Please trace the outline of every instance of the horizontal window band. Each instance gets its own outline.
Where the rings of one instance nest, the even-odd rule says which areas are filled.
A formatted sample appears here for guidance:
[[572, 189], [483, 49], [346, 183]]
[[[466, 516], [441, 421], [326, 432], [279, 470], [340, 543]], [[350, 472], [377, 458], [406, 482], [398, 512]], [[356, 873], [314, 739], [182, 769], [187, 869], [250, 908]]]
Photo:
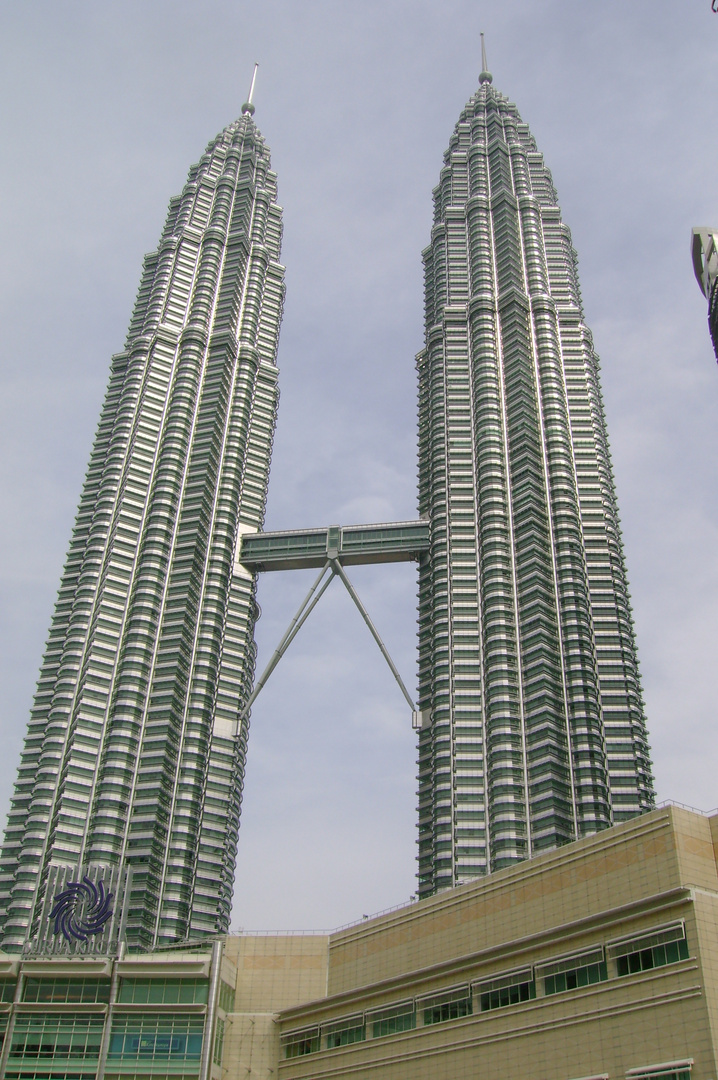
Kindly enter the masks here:
[[367, 1023], [375, 1022], [409, 1014], [414, 1013], [416, 1009], [414, 999], [408, 999], [405, 1001], [391, 1006], [374, 1009], [366, 1012], [365, 1017]]
[[590, 949], [543, 964], [537, 964], [535, 968], [537, 977], [545, 977], [576, 969], [582, 967], [603, 962], [604, 958], [604, 951], [601, 947]]
[[471, 987], [467, 984], [449, 989], [421, 997], [416, 999], [416, 1005], [417, 1009], [426, 1009], [452, 1003], [452, 1002], [466, 999], [471, 996]]
[[290, 1043], [318, 1038], [319, 1036], [319, 1024], [311, 1027], [297, 1030], [282, 1034], [280, 1040], [281, 1045], [286, 1045]]
[[613, 957], [624, 956], [634, 952], [651, 948], [651, 947], [685, 939], [685, 924], [683, 919], [673, 923], [649, 930], [642, 933], [624, 937], [607, 943], [606, 948], [608, 954]]
[[347, 1030], [352, 1030], [364, 1026], [365, 1020], [363, 1012], [348, 1017], [344, 1017], [337, 1020], [321, 1024], [321, 1031], [323, 1035], [327, 1035]]
[[632, 1080], [643, 1080], [643, 1078], [651, 1078], [669, 1075], [677, 1072], [686, 1071], [691, 1071], [695, 1059], [691, 1058], [670, 1062], [666, 1062], [654, 1065], [631, 1069], [626, 1072], [626, 1077]]
[[478, 981], [472, 982], [471, 987], [475, 993], [486, 993], [492, 991], [533, 981], [534, 976], [532, 967], [520, 969], [483, 981]]

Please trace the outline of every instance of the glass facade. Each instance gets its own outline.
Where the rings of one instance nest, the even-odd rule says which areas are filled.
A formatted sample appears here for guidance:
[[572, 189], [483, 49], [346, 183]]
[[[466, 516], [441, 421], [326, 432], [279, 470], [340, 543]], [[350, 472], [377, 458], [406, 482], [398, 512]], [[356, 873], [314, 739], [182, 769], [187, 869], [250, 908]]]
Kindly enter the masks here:
[[654, 797], [630, 606], [596, 354], [583, 315], [574, 253], [551, 177], [526, 123], [484, 72], [453, 133], [435, 193], [431, 244], [425, 251], [425, 347], [419, 356], [419, 510], [431, 527], [431, 550], [420, 566], [419, 623], [419, 895], [424, 896], [599, 830], [652, 808]]
[[104, 1018], [100, 1016], [66, 1015], [18, 1014], [15, 1019], [8, 1061], [9, 1068], [15, 1063], [39, 1063], [54, 1069], [78, 1065], [82, 1068], [93, 1062], [98, 1063], [104, 1026]]
[[172, 1066], [196, 1065], [198, 1072], [202, 1049], [204, 1018], [178, 1015], [158, 1016], [145, 1014], [141, 1016], [118, 1016], [113, 1020], [107, 1061], [109, 1069], [120, 1063], [141, 1063], [145, 1065], [160, 1063]]
[[236, 719], [250, 692], [254, 668], [255, 580], [235, 564], [240, 535], [262, 527], [278, 395], [276, 355], [284, 291], [280, 252], [282, 225], [268, 149], [248, 110], [216, 137], [190, 172], [182, 193], [172, 200], [158, 248], [146, 258], [126, 345], [112, 360], [110, 379], [61, 584], [22, 757], [0, 862], [0, 927], [3, 949], [17, 953], [38, 928], [50, 868], [132, 868], [126, 938], [130, 948], [147, 948], [228, 929], [248, 727]]
[[33, 958], [17, 962], [17, 985], [21, 990], [0, 1017], [0, 1032], [8, 1035], [0, 1041], [0, 1076], [16, 1075], [20, 1078], [47, 1076], [47, 1080], [77, 1080], [77, 1076], [138, 1078], [160, 1080], [208, 1080], [213, 1059], [222, 1055], [227, 1011], [219, 1012], [220, 966], [232, 972], [233, 961], [224, 957], [223, 939], [217, 935], [210, 945], [114, 960], [80, 957]]
[[28, 1003], [48, 1003], [61, 1004], [80, 1003], [85, 1004], [109, 1002], [110, 992], [110, 979], [60, 977], [56, 978], [35, 978], [30, 976], [23, 981], [22, 1001]]
[[117, 999], [119, 1003], [134, 1004], [207, 1004], [209, 984], [207, 979], [154, 978], [121, 978]]

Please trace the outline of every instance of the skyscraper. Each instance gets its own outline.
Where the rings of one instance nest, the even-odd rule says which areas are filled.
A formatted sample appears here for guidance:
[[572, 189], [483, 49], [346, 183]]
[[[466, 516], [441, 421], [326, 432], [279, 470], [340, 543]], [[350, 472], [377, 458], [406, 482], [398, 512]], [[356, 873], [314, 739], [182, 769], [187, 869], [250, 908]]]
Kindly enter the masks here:
[[110, 381], [58, 598], [0, 861], [0, 930], [5, 951], [62, 951], [74, 943], [108, 953], [124, 938], [132, 948], [152, 949], [228, 928], [254, 667], [257, 572], [315, 566], [322, 571], [268, 666], [270, 671], [335, 575], [348, 587], [413, 709], [410, 696], [343, 569], [351, 564], [416, 559], [419, 564], [419, 702], [413, 717], [419, 733], [419, 894], [426, 896], [642, 813], [653, 805], [653, 793], [630, 607], [599, 381], [599, 366], [582, 312], [575, 257], [549, 172], [515, 106], [494, 90], [485, 62], [478, 90], [459, 117], [434, 196], [434, 225], [426, 252], [426, 345], [419, 357], [419, 521], [262, 533], [277, 397], [276, 355], [284, 289], [276, 179], [250, 106], [210, 144], [170, 211], [157, 251], [147, 256], [125, 350], [113, 358]]
[[238, 708], [250, 693], [254, 663], [255, 582], [234, 565], [240, 534], [262, 528], [277, 401], [276, 354], [283, 299], [283, 267], [279, 264], [282, 225], [268, 149], [253, 120], [253, 105], [211, 142], [170, 209], [157, 251], [147, 255], [126, 345], [114, 360], [45, 653], [2, 852], [0, 889], [2, 948], [14, 952], [42, 936], [53, 905], [67, 906], [83, 887], [100, 898], [87, 909], [95, 920], [109, 916], [108, 892], [130, 946], [149, 947], [227, 928], [232, 894], [246, 737], [237, 724]]
[[420, 566], [419, 684], [419, 893], [425, 895], [591, 833], [651, 808], [653, 792], [628, 590], [596, 356], [584, 318], [570, 233], [563, 223], [551, 175], [515, 105], [494, 89], [484, 58], [479, 88], [465, 107], [453, 132], [434, 194], [434, 221], [425, 260], [425, 347], [419, 356], [419, 511], [431, 524], [431, 550]]

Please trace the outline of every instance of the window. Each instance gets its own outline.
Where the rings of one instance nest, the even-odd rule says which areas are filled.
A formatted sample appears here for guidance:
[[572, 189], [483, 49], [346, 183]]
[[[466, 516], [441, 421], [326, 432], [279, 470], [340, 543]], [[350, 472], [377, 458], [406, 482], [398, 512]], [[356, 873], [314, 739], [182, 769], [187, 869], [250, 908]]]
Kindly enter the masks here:
[[371, 1014], [372, 1036], [376, 1038], [416, 1028], [416, 1010], [413, 1002], [409, 1001], [387, 1009]]
[[481, 994], [481, 1011], [487, 1011], [506, 1006], [520, 1003], [535, 998], [535, 983], [531, 981], [500, 988], [495, 990], [485, 992]]
[[50, 1016], [39, 1014], [24, 1015], [19, 1013], [16, 1017], [9, 1059], [21, 1059], [23, 1063], [38, 1060], [45, 1064], [58, 1060], [68, 1060], [89, 1062], [98, 1060], [105, 1018], [99, 1017], [66, 1015], [60, 1016]]
[[691, 1080], [691, 1069], [689, 1065], [687, 1068], [678, 1068], [667, 1071], [635, 1074], [631, 1074], [631, 1080], [654, 1080], [660, 1077], [660, 1080]]
[[366, 1037], [366, 1028], [363, 1023], [359, 1024], [353, 1022], [351, 1026], [334, 1026], [330, 1029], [325, 1029], [327, 1049], [330, 1049], [352, 1044], [356, 1042], [364, 1041]]
[[684, 939], [678, 941], [639, 950], [616, 958], [618, 976], [623, 976], [678, 962], [689, 957], [687, 943]]
[[534, 999], [536, 995], [535, 983], [532, 970], [529, 968], [507, 974], [491, 980], [477, 984], [475, 988], [480, 997], [480, 1007], [482, 1012], [517, 1004]]
[[170, 1017], [144, 1014], [139, 1016], [116, 1016], [113, 1021], [108, 1054], [108, 1061], [167, 1062], [173, 1064], [199, 1062], [202, 1048], [204, 1019], [200, 1017], [175, 1015]]
[[580, 988], [607, 980], [608, 975], [602, 947], [542, 966], [541, 971], [544, 981], [544, 993], [548, 996], [566, 991]]
[[471, 1015], [473, 1011], [471, 992], [469, 986], [464, 986], [451, 991], [425, 998], [421, 1003], [423, 1010], [423, 1019], [424, 1025], [430, 1025]]
[[[23, 1001], [43, 1003], [105, 1003], [109, 1002], [110, 986], [110, 979], [84, 978], [36, 978], [28, 977], [23, 988]], [[3, 998], [1, 1000], [12, 1000], [12, 998]]]
[[464, 998], [464, 999], [448, 1002], [441, 1005], [437, 1005], [424, 1010], [424, 1025], [434, 1024], [463, 1017], [472, 1014], [472, 1003], [471, 998]]
[[[6, 1071], [5, 1076], [5, 1080], [96, 1080], [96, 1071], [86, 1072], [77, 1072], [74, 1068], [72, 1072], [57, 1072], [53, 1070], [51, 1074], [45, 1069], [38, 1071], [22, 1069], [22, 1071]], [[122, 1080], [133, 1080], [133, 1077], [123, 1077]], [[111, 1080], [110, 1076], [106, 1080]]]
[[319, 1029], [315, 1027], [304, 1031], [292, 1032], [281, 1037], [280, 1043], [284, 1048], [284, 1055], [286, 1059], [302, 1056], [316, 1052], [320, 1049], [320, 1044]]
[[235, 990], [222, 980], [219, 988], [218, 1004], [219, 1008], [226, 1013], [230, 1013], [234, 1010]]
[[680, 922], [640, 935], [610, 943], [608, 947], [610, 954], [615, 958], [617, 971], [619, 977], [644, 971], [674, 963], [687, 959], [689, 955], [684, 925]]
[[16, 986], [16, 982], [13, 980], [0, 980], [0, 1002], [13, 1002]]
[[217, 1018], [215, 1030], [215, 1036], [213, 1052], [213, 1061], [216, 1066], [221, 1066], [222, 1060], [223, 1046], [225, 1031], [225, 1023], [221, 1018]]
[[[208, 998], [208, 980], [198, 978], [191, 979], [169, 978], [122, 978], [120, 984], [118, 1002], [125, 1004], [205, 1004]], [[220, 992], [220, 1008], [221, 1004], [221, 990]]]
[[[190, 1080], [198, 1074], [198, 1066], [192, 1068], [191, 1072], [184, 1071], [180, 1072], [167, 1071], [163, 1069], [160, 1073], [155, 1071], [150, 1072], [145, 1068], [140, 1067], [142, 1071], [120, 1072], [105, 1071], [105, 1080]], [[47, 1073], [37, 1076], [37, 1080], [85, 1080], [84, 1074], [80, 1075], [74, 1073], [58, 1076], [54, 1072], [50, 1078]], [[14, 1074], [20, 1080], [26, 1080], [26, 1073]], [[96, 1080], [96, 1074], [92, 1073], [86, 1080]]]

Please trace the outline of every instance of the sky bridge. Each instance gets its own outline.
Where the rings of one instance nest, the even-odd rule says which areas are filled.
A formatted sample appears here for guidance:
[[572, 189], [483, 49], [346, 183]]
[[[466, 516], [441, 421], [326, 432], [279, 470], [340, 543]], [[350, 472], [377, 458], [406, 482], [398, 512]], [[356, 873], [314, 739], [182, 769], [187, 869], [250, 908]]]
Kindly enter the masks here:
[[421, 718], [409, 693], [374, 624], [344, 570], [344, 566], [407, 561], [416, 561], [430, 549], [430, 523], [423, 520], [354, 526], [333, 526], [311, 529], [259, 533], [245, 532], [242, 537], [234, 573], [249, 577], [261, 572], [316, 568], [320, 572], [240, 713], [240, 719], [247, 715], [265, 683], [310, 614], [336, 576], [341, 580], [359, 611], [389, 666], [404, 697], [412, 711], [414, 726], [420, 726]]
[[257, 533], [245, 533], [242, 537], [238, 562], [250, 573], [323, 567], [329, 560], [338, 559], [344, 566], [417, 560], [430, 546], [429, 522], [425, 520], [355, 526], [336, 526], [299, 530]]

